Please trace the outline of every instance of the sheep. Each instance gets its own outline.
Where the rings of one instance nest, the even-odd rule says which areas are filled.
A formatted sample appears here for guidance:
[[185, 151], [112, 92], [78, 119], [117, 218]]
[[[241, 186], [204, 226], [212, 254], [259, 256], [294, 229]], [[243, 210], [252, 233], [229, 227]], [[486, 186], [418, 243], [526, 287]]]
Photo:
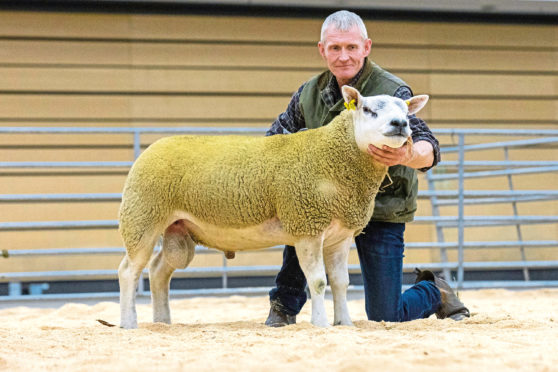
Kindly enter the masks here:
[[375, 196], [387, 172], [387, 166], [375, 161], [367, 151], [369, 145], [399, 147], [411, 138], [407, 115], [417, 112], [427, 103], [428, 95], [415, 96], [407, 101], [385, 95], [364, 97], [354, 88], [343, 86], [342, 91], [347, 109], [325, 126], [292, 134], [266, 137], [240, 136], [173, 136], [160, 139], [146, 149], [134, 163], [126, 180], [119, 212], [119, 230], [126, 248], [126, 254], [119, 267], [121, 328], [137, 328], [135, 293], [141, 272], [151, 258], [156, 241], [163, 235], [162, 249], [150, 260], [149, 273], [154, 322], [171, 323], [169, 303], [169, 284], [173, 270], [186, 268], [193, 258], [196, 244], [221, 250], [232, 256], [235, 251], [259, 249], [282, 244], [294, 245], [299, 261], [308, 282], [312, 300], [312, 325], [329, 327], [324, 304], [327, 270], [333, 296], [335, 325], [352, 325], [347, 306], [346, 293], [349, 282], [348, 269], [348, 254], [353, 237], [366, 226], [373, 213]]

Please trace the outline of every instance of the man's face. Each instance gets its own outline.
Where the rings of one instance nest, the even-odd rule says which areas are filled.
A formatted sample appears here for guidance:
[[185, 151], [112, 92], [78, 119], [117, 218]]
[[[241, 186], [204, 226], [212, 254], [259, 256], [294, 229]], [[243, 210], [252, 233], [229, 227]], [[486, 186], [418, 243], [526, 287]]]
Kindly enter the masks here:
[[340, 86], [348, 83], [358, 72], [362, 67], [365, 58], [369, 55], [372, 43], [370, 39], [363, 39], [357, 26], [347, 31], [343, 31], [337, 30], [334, 26], [330, 26], [326, 31], [324, 35], [324, 42], [320, 41], [318, 45], [320, 53], [326, 62], [329, 69], [335, 76]]

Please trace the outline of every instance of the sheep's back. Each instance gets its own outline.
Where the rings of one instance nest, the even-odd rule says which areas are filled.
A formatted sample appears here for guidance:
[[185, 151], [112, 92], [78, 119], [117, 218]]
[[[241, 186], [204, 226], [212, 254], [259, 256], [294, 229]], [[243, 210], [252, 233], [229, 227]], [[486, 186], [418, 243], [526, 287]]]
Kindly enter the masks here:
[[279, 184], [292, 177], [292, 172], [305, 173], [305, 171], [292, 169], [302, 166], [297, 160], [302, 148], [295, 136], [253, 137], [247, 136], [174, 136], [162, 139], [150, 146], [137, 160], [130, 174], [128, 183], [141, 185], [152, 184], [147, 188], [152, 192], [156, 189], [156, 199], [169, 203], [171, 210], [180, 210], [190, 213], [207, 222], [232, 227], [239, 227], [257, 224], [276, 216], [275, 199], [273, 189]]

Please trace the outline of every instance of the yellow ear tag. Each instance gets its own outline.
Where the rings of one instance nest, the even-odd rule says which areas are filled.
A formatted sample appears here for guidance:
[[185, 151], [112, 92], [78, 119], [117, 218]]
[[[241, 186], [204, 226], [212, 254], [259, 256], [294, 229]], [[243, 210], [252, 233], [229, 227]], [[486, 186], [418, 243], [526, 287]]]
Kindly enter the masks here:
[[347, 110], [356, 110], [355, 101], [353, 98], [349, 103], [345, 102], [344, 104]]
[[410, 106], [411, 101], [409, 100], [405, 100], [405, 103], [408, 105], [406, 106]]

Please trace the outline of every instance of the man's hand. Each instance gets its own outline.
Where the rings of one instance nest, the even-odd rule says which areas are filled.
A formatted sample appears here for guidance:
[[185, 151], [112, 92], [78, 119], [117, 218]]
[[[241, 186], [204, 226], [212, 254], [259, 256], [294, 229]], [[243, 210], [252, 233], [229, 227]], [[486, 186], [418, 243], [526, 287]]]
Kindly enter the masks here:
[[410, 140], [402, 146], [398, 148], [391, 148], [385, 145], [381, 148], [376, 147], [373, 145], [369, 145], [368, 151], [374, 159], [387, 166], [402, 165], [417, 169], [428, 167], [432, 165], [434, 158], [432, 145], [426, 141], [420, 141], [413, 144]]

